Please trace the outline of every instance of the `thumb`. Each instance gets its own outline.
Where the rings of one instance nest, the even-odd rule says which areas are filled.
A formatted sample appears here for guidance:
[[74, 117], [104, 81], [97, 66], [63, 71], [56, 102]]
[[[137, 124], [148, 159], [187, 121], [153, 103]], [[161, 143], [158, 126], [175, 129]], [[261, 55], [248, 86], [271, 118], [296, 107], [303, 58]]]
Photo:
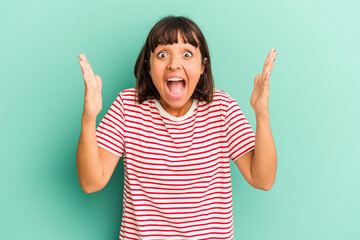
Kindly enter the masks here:
[[103, 89], [102, 88], [102, 80], [99, 75], [95, 75], [95, 77], [99, 90]]

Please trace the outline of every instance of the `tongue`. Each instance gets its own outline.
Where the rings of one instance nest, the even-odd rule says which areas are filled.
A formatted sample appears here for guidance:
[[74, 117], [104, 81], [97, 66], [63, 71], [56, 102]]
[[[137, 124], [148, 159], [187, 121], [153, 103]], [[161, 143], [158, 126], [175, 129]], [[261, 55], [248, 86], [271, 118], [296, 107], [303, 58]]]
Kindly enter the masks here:
[[168, 87], [171, 93], [175, 95], [179, 94], [182, 90], [184, 86], [183, 83], [183, 81], [169, 81], [168, 83]]

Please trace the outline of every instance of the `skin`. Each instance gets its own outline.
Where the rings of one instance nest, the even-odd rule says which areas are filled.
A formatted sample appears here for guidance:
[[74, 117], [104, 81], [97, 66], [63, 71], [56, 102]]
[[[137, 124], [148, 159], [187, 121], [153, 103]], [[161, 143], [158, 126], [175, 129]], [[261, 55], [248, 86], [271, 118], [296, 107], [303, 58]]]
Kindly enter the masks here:
[[[79, 62], [83, 75], [85, 87], [85, 93], [83, 114], [81, 119], [82, 127], [77, 150], [76, 161], [79, 180], [80, 185], [87, 194], [101, 190], [108, 182], [120, 158], [112, 153], [102, 148], [97, 146], [96, 135], [96, 118], [102, 107], [102, 98], [101, 94], [102, 84], [102, 80], [99, 76], [94, 74], [92, 69], [84, 54], [79, 54]], [[200, 77], [204, 70], [199, 50], [180, 41], [178, 44], [168, 45], [162, 50], [159, 49], [164, 46], [158, 46], [150, 60], [150, 73], [161, 97], [161, 103], [164, 109], [174, 116], [183, 116], [189, 109], [192, 102], [191, 96]], [[268, 107], [269, 93], [269, 81], [275, 58], [277, 54], [276, 49], [271, 49], [263, 67], [263, 72], [255, 77], [254, 84], [254, 89], [250, 101], [250, 103], [255, 112], [256, 118], [256, 128], [255, 149], [247, 153], [235, 160], [237, 166], [249, 184], [256, 188], [268, 191], [272, 186], [275, 180], [277, 161], [275, 146], [270, 128]], [[178, 101], [173, 101], [166, 98], [165, 89], [165, 79], [168, 74], [174, 74], [186, 77], [187, 81], [185, 97]], [[162, 55], [164, 58], [157, 59], [157, 50], [162, 51], [166, 51], [167, 55]], [[192, 50], [192, 58], [184, 57], [183, 52]]]
[[[149, 61], [150, 65], [150, 69], [149, 73], [155, 86], [160, 94], [160, 98], [159, 101], [164, 109], [170, 114], [176, 117], [179, 117], [185, 115], [191, 106], [193, 101], [191, 97], [195, 89], [201, 75], [204, 71], [204, 67], [199, 48], [196, 48], [192, 45], [184, 42], [180, 34], [178, 36], [179, 41], [175, 44], [162, 45], [158, 45], [154, 51], [150, 53], [150, 57]], [[180, 100], [174, 100], [168, 97], [166, 93], [166, 78], [171, 75], [175, 75], [184, 78], [186, 82], [185, 90], [185, 94]]]
[[266, 115], [270, 112], [268, 112], [269, 92], [269, 82], [272, 69], [273, 69], [274, 63], [277, 53], [275, 49], [271, 49], [265, 62], [263, 68], [263, 72], [255, 77], [254, 83], [254, 87], [250, 101], [250, 104], [254, 110], [256, 115]]
[[277, 156], [274, 142], [270, 127], [268, 106], [269, 98], [269, 82], [271, 73], [277, 53], [275, 49], [271, 49], [265, 61], [263, 68], [263, 72], [255, 77], [254, 84], [254, 88], [251, 96], [250, 103], [255, 112], [256, 120], [255, 150], [252, 150], [234, 161], [248, 183], [254, 187], [260, 189], [267, 191], [271, 189], [275, 181], [277, 166]]

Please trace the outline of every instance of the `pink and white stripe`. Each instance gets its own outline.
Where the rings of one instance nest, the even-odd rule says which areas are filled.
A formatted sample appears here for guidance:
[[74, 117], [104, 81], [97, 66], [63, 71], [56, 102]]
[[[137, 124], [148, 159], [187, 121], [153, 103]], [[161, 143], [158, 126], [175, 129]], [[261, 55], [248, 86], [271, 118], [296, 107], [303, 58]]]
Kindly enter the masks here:
[[178, 118], [172, 116], [163, 110], [158, 100], [147, 100], [140, 105], [135, 102], [135, 88], [121, 91], [98, 126], [96, 132], [98, 145], [120, 157], [124, 155], [124, 180], [123, 213], [119, 239], [225, 239], [234, 239], [233, 230], [232, 197], [231, 181], [229, 159], [233, 161], [249, 151], [255, 148], [255, 135], [246, 118], [241, 111], [236, 101], [223, 91], [214, 89], [214, 100], [210, 105], [204, 101], [194, 100], [192, 107], [185, 116]]

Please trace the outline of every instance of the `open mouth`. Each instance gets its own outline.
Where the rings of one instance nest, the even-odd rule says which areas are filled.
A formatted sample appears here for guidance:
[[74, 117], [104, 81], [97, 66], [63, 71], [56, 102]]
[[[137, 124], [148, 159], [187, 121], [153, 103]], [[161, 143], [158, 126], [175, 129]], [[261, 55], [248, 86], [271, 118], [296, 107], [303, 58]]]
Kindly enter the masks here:
[[166, 87], [170, 94], [174, 96], [179, 96], [184, 92], [186, 83], [184, 79], [180, 78], [170, 78], [166, 80]]

